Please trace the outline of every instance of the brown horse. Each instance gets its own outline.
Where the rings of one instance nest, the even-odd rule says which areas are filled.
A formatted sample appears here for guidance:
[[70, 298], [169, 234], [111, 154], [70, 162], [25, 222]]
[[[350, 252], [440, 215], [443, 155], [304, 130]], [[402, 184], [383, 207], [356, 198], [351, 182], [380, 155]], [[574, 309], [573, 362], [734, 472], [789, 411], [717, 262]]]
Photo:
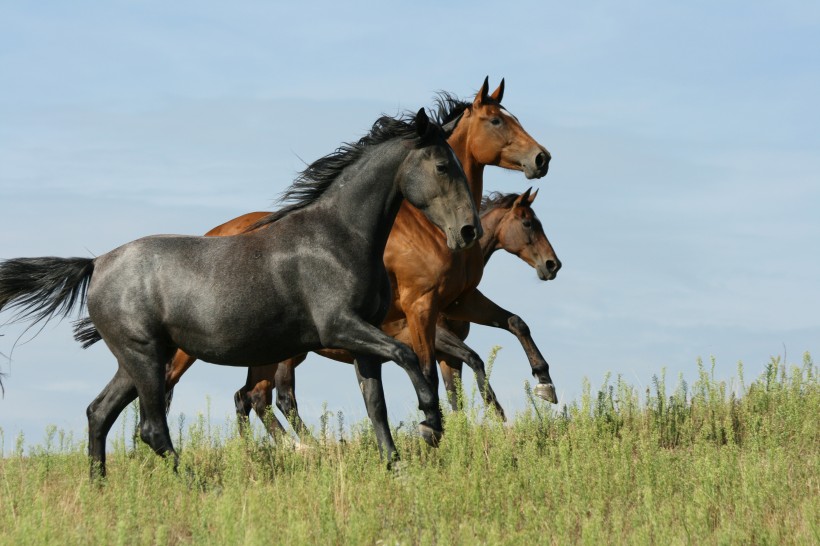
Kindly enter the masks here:
[[[482, 199], [481, 216], [483, 235], [479, 241], [485, 265], [496, 250], [502, 249], [517, 256], [536, 270], [540, 280], [553, 280], [562, 265], [556, 254], [531, 206], [538, 192], [527, 191], [522, 194], [491, 194]], [[295, 394], [295, 369], [307, 356], [301, 355], [276, 364], [265, 366], [249, 367], [246, 383], [234, 396], [240, 427], [244, 425], [252, 408], [267, 426], [272, 436], [285, 430], [269, 411], [273, 401], [272, 390], [277, 390], [277, 406], [301, 437], [307, 430], [299, 415]], [[436, 330], [436, 351], [452, 410], [458, 410], [458, 381], [461, 376], [462, 364], [466, 362], [475, 373], [477, 384], [486, 404], [493, 407], [504, 420], [505, 413], [486, 378], [483, 361], [473, 350], [462, 343], [469, 331], [469, 323], [440, 318]], [[402, 319], [382, 326], [385, 332], [406, 344], [410, 338], [406, 320]], [[338, 360], [353, 361], [344, 351], [322, 350], [320, 354]], [[222, 225], [210, 233], [226, 228]]]
[[[401, 207], [387, 242], [384, 258], [393, 291], [392, 304], [384, 323], [406, 318], [410, 345], [418, 356], [422, 372], [433, 388], [437, 389], [435, 334], [439, 313], [448, 318], [502, 328], [514, 334], [519, 340], [529, 360], [533, 374], [538, 380], [535, 390], [536, 394], [554, 403], [557, 399], [547, 363], [531, 338], [528, 327], [521, 318], [499, 307], [476, 289], [483, 272], [484, 260], [478, 244], [461, 253], [451, 252], [441, 231], [428, 221], [420, 211], [404, 202]], [[523, 171], [527, 178], [540, 178], [546, 174], [551, 157], [548, 151], [531, 137], [523, 128], [517, 118], [501, 105], [504, 91], [504, 81], [490, 94], [486, 78], [472, 103], [458, 101], [446, 93], [440, 96], [438, 117], [443, 124], [459, 120], [448, 141], [463, 167], [477, 208], [483, 192], [483, 173], [486, 165], [496, 165], [507, 169]], [[230, 230], [235, 233], [234, 224], [251, 229], [264, 213], [253, 213], [238, 218], [214, 229], [207, 235], [224, 235]], [[194, 360], [179, 351], [173, 361], [168, 376], [168, 385], [173, 385]], [[549, 271], [550, 263], [542, 266]]]

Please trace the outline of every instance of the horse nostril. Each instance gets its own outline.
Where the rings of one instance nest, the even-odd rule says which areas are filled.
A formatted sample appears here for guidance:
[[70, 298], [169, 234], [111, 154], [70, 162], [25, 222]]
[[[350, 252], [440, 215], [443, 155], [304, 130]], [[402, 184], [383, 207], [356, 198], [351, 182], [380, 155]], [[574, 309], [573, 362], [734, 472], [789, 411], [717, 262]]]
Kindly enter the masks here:
[[537, 168], [542, 168], [546, 165], [549, 160], [548, 156], [544, 152], [540, 152], [536, 157], [535, 159], [535, 163]]
[[552, 260], [547, 260], [545, 265], [546, 265], [547, 270], [550, 272], [556, 272], [560, 269], [561, 265], [560, 261], [557, 262]]
[[470, 225], [466, 225], [461, 228], [460, 232], [463, 240], [467, 244], [468, 244], [475, 240], [476, 236], [476, 231], [474, 226]]

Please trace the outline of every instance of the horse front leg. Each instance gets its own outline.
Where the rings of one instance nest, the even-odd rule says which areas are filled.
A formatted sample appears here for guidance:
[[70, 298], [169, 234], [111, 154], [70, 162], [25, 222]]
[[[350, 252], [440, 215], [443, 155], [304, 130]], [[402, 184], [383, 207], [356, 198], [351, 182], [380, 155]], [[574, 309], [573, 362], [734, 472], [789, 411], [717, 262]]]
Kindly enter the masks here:
[[[494, 408], [503, 421], [506, 421], [505, 413], [492, 388], [487, 377], [483, 360], [468, 346], [463, 341], [469, 331], [469, 323], [458, 323], [451, 321], [446, 321], [447, 327], [439, 325], [436, 330], [436, 349], [439, 359], [443, 380], [454, 409], [457, 409], [452, 397], [456, 395], [455, 378], [461, 379], [462, 363], [466, 363], [473, 371], [479, 391], [485, 404]], [[450, 326], [454, 327], [459, 334], [449, 329]]]
[[416, 391], [420, 409], [425, 415], [425, 420], [419, 424], [419, 431], [425, 441], [432, 446], [437, 446], [443, 431], [443, 421], [437, 391], [432, 389], [419, 368], [418, 358], [411, 348], [386, 334], [374, 326], [355, 317], [347, 320], [334, 322], [333, 332], [327, 332], [325, 336], [328, 345], [349, 351], [357, 358], [357, 373], [370, 418], [377, 432], [380, 453], [390, 461], [397, 456], [387, 422], [386, 412], [381, 409], [384, 398], [380, 372], [373, 371], [372, 363], [392, 360], [401, 366], [408, 375]]
[[433, 292], [429, 292], [406, 305], [403, 302], [407, 324], [407, 332], [410, 346], [417, 355], [421, 372], [434, 391], [438, 393], [438, 375], [436, 363], [436, 325], [438, 317], [438, 313]]
[[517, 337], [523, 348], [531, 366], [533, 376], [539, 380], [533, 392], [538, 396], [554, 404], [558, 402], [554, 386], [549, 373], [549, 366], [531, 336], [529, 327], [520, 317], [502, 308], [490, 300], [477, 289], [462, 296], [445, 310], [444, 314], [449, 318], [466, 321], [507, 330]]

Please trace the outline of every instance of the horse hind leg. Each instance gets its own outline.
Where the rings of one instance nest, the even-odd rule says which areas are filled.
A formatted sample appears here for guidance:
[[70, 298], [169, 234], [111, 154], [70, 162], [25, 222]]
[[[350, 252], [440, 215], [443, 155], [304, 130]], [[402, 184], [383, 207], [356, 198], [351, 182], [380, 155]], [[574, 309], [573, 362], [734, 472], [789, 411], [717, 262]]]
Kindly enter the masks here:
[[234, 400], [236, 412], [238, 427], [240, 435], [244, 436], [247, 430], [249, 423], [249, 415], [252, 408], [252, 403], [248, 394], [248, 390], [247, 386], [242, 386], [234, 395]]
[[248, 397], [254, 410], [259, 418], [264, 424], [270, 436], [277, 440], [281, 440], [287, 436], [287, 431], [277, 418], [272, 410], [273, 393], [273, 383], [268, 380], [263, 380], [256, 383], [253, 388], [248, 394]]
[[110, 382], [87, 408], [87, 414], [89, 430], [89, 439], [88, 450], [90, 461], [90, 475], [92, 480], [104, 477], [106, 473], [105, 448], [107, 435], [111, 427], [126, 406], [137, 397], [137, 391], [131, 377], [120, 367]]
[[174, 388], [183, 374], [195, 363], [197, 359], [189, 355], [181, 350], [177, 350], [172, 359], [168, 361], [166, 368], [166, 414], [169, 414], [174, 392]]
[[155, 346], [153, 351], [145, 352], [146, 347], [140, 347], [140, 352], [121, 347], [117, 354], [121, 367], [125, 369], [132, 378], [136, 378], [134, 382], [140, 401], [141, 418], [139, 426], [140, 438], [147, 444], [159, 455], [165, 457], [169, 455], [173, 456], [175, 472], [178, 465], [178, 455], [173, 447], [167, 422], [165, 401], [166, 365], [172, 354]]
[[301, 440], [313, 440], [308, 428], [298, 413], [298, 405], [295, 394], [295, 369], [305, 358], [305, 354], [279, 363], [275, 376], [275, 385], [277, 396], [276, 403], [278, 408], [287, 419], [294, 430]]
[[461, 382], [462, 361], [448, 357], [439, 359], [439, 364], [442, 377], [449, 402], [453, 411], [460, 411], [461, 409], [459, 402], [459, 394]]

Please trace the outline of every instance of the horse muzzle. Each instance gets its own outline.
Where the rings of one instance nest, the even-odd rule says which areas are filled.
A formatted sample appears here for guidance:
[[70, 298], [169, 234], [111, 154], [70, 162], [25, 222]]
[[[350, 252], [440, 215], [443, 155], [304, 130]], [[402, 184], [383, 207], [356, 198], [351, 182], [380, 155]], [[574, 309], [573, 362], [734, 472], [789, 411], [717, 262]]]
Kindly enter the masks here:
[[447, 245], [450, 250], [455, 251], [461, 251], [469, 248], [484, 234], [480, 223], [476, 225], [472, 224], [465, 224], [459, 230], [449, 229], [447, 232]]
[[549, 169], [549, 164], [551, 160], [551, 155], [546, 149], [542, 149], [529, 161], [522, 163], [522, 169], [527, 179], [539, 179], [546, 175]]
[[546, 281], [555, 279], [562, 265], [560, 261], [556, 258], [555, 260], [550, 259], [538, 264], [536, 268], [537, 275], [540, 280]]

